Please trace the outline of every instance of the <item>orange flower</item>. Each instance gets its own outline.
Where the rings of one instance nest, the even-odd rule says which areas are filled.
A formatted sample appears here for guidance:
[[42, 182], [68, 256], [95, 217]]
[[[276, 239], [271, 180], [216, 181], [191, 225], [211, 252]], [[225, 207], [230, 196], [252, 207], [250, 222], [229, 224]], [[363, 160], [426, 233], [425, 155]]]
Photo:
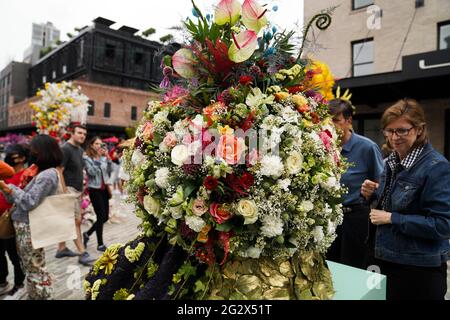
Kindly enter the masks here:
[[212, 225], [205, 225], [198, 235], [197, 237], [197, 241], [201, 243], [206, 243], [208, 240], [208, 234], [212, 227], [210, 226]]
[[147, 140], [149, 141], [153, 139], [154, 133], [154, 127], [152, 123], [153, 122], [147, 122], [144, 127], [143, 132], [143, 137]]

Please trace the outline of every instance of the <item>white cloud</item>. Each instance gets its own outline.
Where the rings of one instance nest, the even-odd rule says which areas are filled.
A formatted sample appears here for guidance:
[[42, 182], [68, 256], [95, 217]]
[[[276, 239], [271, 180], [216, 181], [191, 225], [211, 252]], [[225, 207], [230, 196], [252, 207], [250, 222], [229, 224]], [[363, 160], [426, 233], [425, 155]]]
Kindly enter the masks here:
[[[74, 28], [93, 24], [92, 20], [99, 16], [101, 16], [117, 22], [111, 28], [118, 28], [125, 25], [141, 30], [145, 30], [153, 26], [158, 32], [151, 38], [157, 41], [161, 36], [171, 33], [175, 35], [175, 31], [169, 30], [170, 27], [177, 25], [189, 15], [191, 16], [191, 0], [185, 0], [78, 0], [74, 1], [46, 0], [0, 0], [0, 70], [12, 60], [22, 61], [24, 51], [31, 43], [31, 28], [33, 22], [38, 23], [52, 22], [61, 32], [61, 40], [67, 40], [66, 32], [73, 32]], [[273, 14], [271, 20], [282, 28], [293, 28], [295, 23], [302, 23], [303, 15], [303, 1], [295, 0], [260, 0], [261, 4], [268, 3], [270, 8], [274, 5], [278, 6], [279, 10]], [[196, 0], [197, 4], [201, 10], [213, 13], [213, 6], [217, 4], [220, 0]]]

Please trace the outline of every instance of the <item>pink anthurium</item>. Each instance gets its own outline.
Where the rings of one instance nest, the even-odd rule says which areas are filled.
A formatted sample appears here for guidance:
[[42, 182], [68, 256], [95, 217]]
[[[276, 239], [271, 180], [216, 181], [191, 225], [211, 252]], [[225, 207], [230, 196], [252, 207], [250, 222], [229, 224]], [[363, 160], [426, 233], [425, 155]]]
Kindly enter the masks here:
[[190, 49], [182, 48], [175, 53], [172, 58], [172, 64], [174, 69], [180, 76], [184, 78], [189, 79], [193, 78], [196, 74], [194, 66], [197, 62], [193, 52]]
[[245, 61], [250, 58], [256, 49], [257, 45], [257, 34], [253, 31], [247, 30], [235, 35], [233, 33], [233, 42], [230, 48], [229, 47], [228, 55], [231, 61], [238, 63]]
[[257, 34], [265, 26], [269, 23], [265, 15], [268, 9], [265, 9], [261, 6], [254, 0], [245, 0], [242, 7], [242, 21], [245, 26], [249, 29], [255, 31]]
[[230, 22], [230, 25], [234, 25], [239, 19], [241, 12], [241, 7], [240, 3], [236, 0], [221, 0], [217, 6], [215, 12], [215, 23], [218, 25], [223, 25]]

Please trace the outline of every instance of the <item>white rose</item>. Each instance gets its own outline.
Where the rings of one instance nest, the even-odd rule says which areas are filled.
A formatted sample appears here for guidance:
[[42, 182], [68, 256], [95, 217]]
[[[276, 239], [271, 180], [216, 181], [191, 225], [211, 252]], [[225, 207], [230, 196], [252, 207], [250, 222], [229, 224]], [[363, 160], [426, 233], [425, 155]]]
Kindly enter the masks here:
[[327, 234], [328, 233], [330, 235], [334, 234], [336, 230], [336, 223], [334, 221], [328, 220]]
[[133, 153], [132, 158], [131, 160], [134, 166], [138, 166], [144, 162], [145, 161], [145, 157], [142, 153], [141, 151], [136, 149]]
[[164, 167], [159, 169], [155, 172], [155, 181], [156, 185], [162, 189], [166, 189], [170, 186], [169, 179], [169, 175], [170, 173], [168, 168]]
[[186, 216], [185, 221], [187, 226], [192, 230], [198, 233], [201, 231], [206, 224], [206, 222], [201, 218], [197, 216]]
[[189, 129], [195, 134], [197, 134], [201, 132], [203, 127], [205, 123], [202, 115], [197, 115], [192, 121], [189, 126]]
[[262, 250], [259, 248], [251, 247], [247, 249], [246, 254], [247, 256], [251, 258], [256, 259], [260, 258], [260, 257]]
[[200, 151], [201, 151], [202, 146], [202, 142], [197, 140], [188, 145], [188, 153], [190, 156], [194, 156], [195, 155]]
[[237, 213], [244, 217], [245, 221], [244, 220], [244, 225], [253, 224], [258, 220], [258, 209], [254, 201], [246, 199], [241, 199], [243, 200], [240, 200], [237, 206]]
[[323, 179], [320, 183], [322, 187], [329, 191], [333, 189], [338, 187], [338, 183], [336, 177], [332, 176], [333, 177], [328, 177], [324, 182]]
[[323, 241], [324, 237], [323, 227], [321, 226], [317, 226], [313, 231], [313, 233], [314, 239], [316, 243], [321, 243]]
[[177, 220], [182, 218], [183, 214], [183, 210], [182, 206], [179, 206], [175, 207], [170, 207], [169, 210], [171, 214], [172, 218]]
[[286, 165], [286, 169], [289, 174], [294, 175], [300, 172], [302, 168], [303, 162], [303, 156], [300, 152], [296, 151], [292, 151], [288, 157], [287, 156], [285, 167]]
[[144, 207], [147, 212], [152, 215], [156, 217], [158, 217], [160, 212], [160, 205], [158, 201], [149, 195], [148, 195], [144, 197]]
[[314, 208], [314, 206], [312, 202], [308, 200], [304, 200], [306, 201], [302, 201], [301, 205], [301, 209], [302, 208], [304, 212], [309, 212], [313, 210]]
[[186, 161], [189, 157], [189, 155], [188, 148], [184, 145], [178, 145], [172, 150], [171, 155], [171, 162], [178, 166], [182, 166]]

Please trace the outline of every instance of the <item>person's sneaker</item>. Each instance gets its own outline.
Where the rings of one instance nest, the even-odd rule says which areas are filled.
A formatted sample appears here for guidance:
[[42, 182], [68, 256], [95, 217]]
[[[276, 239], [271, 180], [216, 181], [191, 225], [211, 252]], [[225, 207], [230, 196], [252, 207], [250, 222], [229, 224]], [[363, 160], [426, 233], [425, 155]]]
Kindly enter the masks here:
[[55, 258], [72, 257], [78, 256], [78, 254], [72, 251], [66, 247], [66, 248], [60, 251], [57, 251], [55, 255]]
[[27, 293], [25, 288], [24, 285], [19, 286], [15, 285], [8, 293], [7, 296], [2, 300], [22, 300], [26, 294]]
[[10, 289], [9, 283], [7, 282], [0, 284], [0, 296], [6, 294]]
[[93, 262], [97, 259], [91, 257], [88, 252], [85, 251], [85, 252], [81, 254], [78, 261], [79, 261], [79, 263], [85, 266], [92, 266]]
[[97, 248], [97, 250], [101, 252], [105, 252], [107, 248], [105, 245], [99, 245]]
[[88, 236], [87, 232], [83, 232], [83, 243], [86, 250], [89, 239], [89, 234]]

